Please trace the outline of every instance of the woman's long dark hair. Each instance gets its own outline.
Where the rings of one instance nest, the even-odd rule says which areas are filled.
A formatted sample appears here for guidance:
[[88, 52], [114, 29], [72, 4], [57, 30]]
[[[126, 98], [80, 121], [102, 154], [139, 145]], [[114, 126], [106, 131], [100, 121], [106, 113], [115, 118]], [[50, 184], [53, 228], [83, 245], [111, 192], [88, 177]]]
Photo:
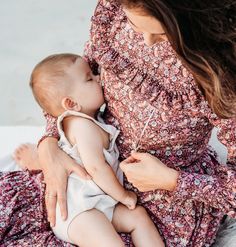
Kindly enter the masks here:
[[129, 9], [133, 9], [138, 11], [143, 10], [143, 14], [148, 14], [158, 19], [162, 24], [168, 38], [176, 52], [193, 74], [200, 88], [203, 92], [212, 109], [219, 117], [226, 118], [236, 117], [236, 1], [228, 0], [135, 0], [118, 0], [123, 6]]

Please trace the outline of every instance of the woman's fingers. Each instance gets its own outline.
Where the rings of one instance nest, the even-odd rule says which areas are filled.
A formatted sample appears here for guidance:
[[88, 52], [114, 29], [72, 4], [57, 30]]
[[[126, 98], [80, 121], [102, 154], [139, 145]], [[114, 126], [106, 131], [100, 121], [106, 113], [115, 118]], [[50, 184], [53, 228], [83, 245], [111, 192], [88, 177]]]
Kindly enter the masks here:
[[84, 179], [91, 179], [91, 176], [87, 173], [85, 169], [79, 165], [75, 163], [74, 163], [69, 170], [65, 171], [63, 167], [59, 167], [61, 168], [57, 170], [57, 176], [49, 176], [52, 177], [45, 180], [45, 181], [47, 185], [46, 200], [46, 206], [48, 215], [48, 219], [51, 225], [51, 226], [55, 226], [56, 220], [56, 204], [58, 203], [59, 206], [62, 219], [66, 220], [67, 218], [67, 189], [68, 175], [73, 172], [77, 174], [79, 176]]
[[67, 190], [68, 178], [65, 174], [61, 176], [61, 180], [58, 184], [57, 193], [57, 200], [60, 208], [60, 212], [63, 220], [66, 220], [67, 216]]
[[56, 220], [56, 207], [57, 203], [58, 203], [60, 210], [61, 215], [63, 219], [67, 219], [67, 202], [66, 198], [67, 184], [67, 180], [68, 176], [66, 171], [61, 167], [59, 166], [60, 169], [57, 170], [57, 174], [51, 175], [47, 177], [45, 177], [46, 189], [46, 196], [45, 194], [46, 202], [46, 206], [48, 217], [49, 223], [50, 221], [51, 226], [55, 226]]
[[135, 166], [139, 164], [140, 165], [143, 159], [144, 159], [148, 156], [147, 155], [146, 153], [139, 153], [132, 151], [130, 156], [124, 160], [120, 163], [120, 167], [123, 172], [126, 173], [129, 171], [131, 171]]
[[127, 164], [132, 163], [134, 163], [138, 161], [138, 159], [137, 161], [134, 157], [130, 156], [129, 157], [122, 161], [121, 163]]
[[48, 216], [48, 220], [50, 223], [51, 227], [55, 226], [55, 222], [56, 218], [55, 211], [57, 200], [57, 196], [56, 192], [52, 192], [48, 191], [46, 193], [46, 199], [45, 197], [46, 203], [46, 207]]
[[139, 169], [139, 163], [133, 163], [135, 162], [128, 163], [124, 161], [120, 163], [120, 167], [121, 169], [124, 173], [129, 181], [130, 182], [132, 183], [132, 180], [135, 172], [136, 173]]
[[131, 153], [131, 157], [136, 160], [139, 160], [140, 161], [147, 158], [149, 154], [147, 153], [141, 153], [133, 151]]
[[45, 200], [46, 200], [46, 205], [48, 216], [48, 220], [50, 223], [51, 227], [55, 226], [56, 220], [56, 204], [58, 203], [60, 210], [62, 219], [65, 220], [67, 219], [67, 204], [66, 195], [66, 191], [59, 190], [58, 193], [54, 192], [56, 193], [47, 192]]
[[152, 158], [150, 154], [146, 153], [142, 153], [134, 152], [135, 151], [131, 152], [131, 156], [121, 162], [120, 167], [122, 171], [123, 171], [127, 178], [130, 183], [141, 191], [145, 191], [143, 189], [143, 185], [144, 183], [147, 189], [147, 182], [145, 178], [145, 177], [148, 172], [150, 164]]
[[[75, 165], [75, 161], [67, 154], [58, 147], [56, 138], [46, 138], [46, 140], [41, 143], [38, 150], [40, 162], [43, 172], [46, 185], [46, 197], [45, 195], [47, 213], [48, 215], [48, 219], [53, 227], [56, 221], [56, 206], [58, 202], [58, 206], [59, 205], [62, 218], [67, 218], [67, 197], [66, 193], [67, 189], [67, 181], [69, 176], [71, 172], [79, 173], [78, 169], [76, 169]], [[81, 171], [80, 174], [84, 174]]]
[[120, 166], [127, 178], [129, 182], [133, 184], [137, 188], [141, 191], [147, 191], [159, 189], [163, 189], [165, 190], [172, 191], [176, 188], [179, 172], [174, 169], [170, 168], [163, 163], [159, 159], [152, 155], [148, 153], [142, 153], [132, 152], [131, 155], [136, 162], [130, 164], [131, 157], [122, 162]]
[[59, 191], [58, 194], [57, 199], [60, 209], [62, 219], [65, 220], [67, 219], [67, 206], [66, 191], [62, 192], [64, 191]]
[[130, 163], [128, 159], [129, 159], [128, 157], [125, 161], [124, 159], [120, 164], [120, 167], [123, 172], [126, 173], [126, 172], [129, 167], [128, 167], [131, 162]]

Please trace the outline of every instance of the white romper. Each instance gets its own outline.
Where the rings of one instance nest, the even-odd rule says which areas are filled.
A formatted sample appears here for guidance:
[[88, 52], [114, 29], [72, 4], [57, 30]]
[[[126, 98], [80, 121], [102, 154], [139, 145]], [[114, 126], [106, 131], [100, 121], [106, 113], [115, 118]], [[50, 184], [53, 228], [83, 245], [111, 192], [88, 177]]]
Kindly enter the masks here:
[[[67, 195], [67, 199], [68, 217], [66, 221], [63, 221], [60, 213], [60, 209], [58, 203], [56, 209], [56, 224], [53, 230], [56, 236], [64, 241], [72, 243], [68, 235], [68, 228], [73, 219], [82, 212], [95, 208], [103, 212], [110, 221], [112, 220], [113, 212], [114, 208], [117, 203], [112, 197], [106, 194], [91, 180], [86, 180], [82, 179], [73, 172], [68, 179]], [[115, 141], [119, 133], [119, 132], [114, 126], [105, 124], [100, 115], [98, 117], [98, 121], [85, 114], [79, 112], [71, 111], [65, 111], [62, 115], [58, 117], [57, 124], [58, 129], [60, 137], [58, 144], [61, 149], [63, 150], [75, 160], [77, 161], [79, 165], [83, 166], [76, 145], [72, 146], [66, 138], [62, 127], [62, 123], [63, 119], [67, 116], [76, 116], [85, 118], [89, 119], [99, 126], [105, 131], [109, 134], [110, 144], [108, 149], [103, 149], [104, 156], [107, 163], [111, 166], [114, 171], [119, 182], [123, 185], [123, 174], [119, 167], [119, 160], [118, 162], [119, 153]]]

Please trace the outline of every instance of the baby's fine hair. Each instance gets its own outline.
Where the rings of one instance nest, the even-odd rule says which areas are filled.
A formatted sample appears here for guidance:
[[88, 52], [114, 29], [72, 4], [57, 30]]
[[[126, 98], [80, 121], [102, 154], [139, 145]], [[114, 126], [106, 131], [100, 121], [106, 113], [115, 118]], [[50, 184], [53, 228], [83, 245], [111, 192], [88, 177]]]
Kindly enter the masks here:
[[63, 97], [65, 97], [69, 89], [69, 75], [67, 70], [78, 58], [82, 58], [79, 55], [67, 53], [57, 54], [51, 55], [47, 57], [37, 64], [33, 70], [30, 79], [30, 86], [32, 90], [34, 96], [36, 100], [42, 109], [53, 116], [57, 116], [60, 108], [61, 110], [61, 101]]

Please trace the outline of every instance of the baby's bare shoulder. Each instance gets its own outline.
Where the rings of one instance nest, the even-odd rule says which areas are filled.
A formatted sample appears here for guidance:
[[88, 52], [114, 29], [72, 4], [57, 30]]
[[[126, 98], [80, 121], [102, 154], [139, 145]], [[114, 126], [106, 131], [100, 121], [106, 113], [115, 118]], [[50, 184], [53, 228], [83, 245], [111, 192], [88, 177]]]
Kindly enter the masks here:
[[71, 128], [81, 130], [79, 131], [89, 129], [91, 130], [92, 129], [96, 129], [98, 128], [97, 124], [93, 122], [93, 120], [82, 117], [79, 117], [77, 116], [72, 118], [70, 124]]
[[90, 139], [98, 138], [99, 139], [101, 138], [101, 134], [100, 127], [92, 120], [85, 118], [76, 116], [76, 117], [71, 118], [68, 124], [67, 128], [70, 135], [77, 139], [76, 137], [79, 137], [80, 140], [85, 138]]

